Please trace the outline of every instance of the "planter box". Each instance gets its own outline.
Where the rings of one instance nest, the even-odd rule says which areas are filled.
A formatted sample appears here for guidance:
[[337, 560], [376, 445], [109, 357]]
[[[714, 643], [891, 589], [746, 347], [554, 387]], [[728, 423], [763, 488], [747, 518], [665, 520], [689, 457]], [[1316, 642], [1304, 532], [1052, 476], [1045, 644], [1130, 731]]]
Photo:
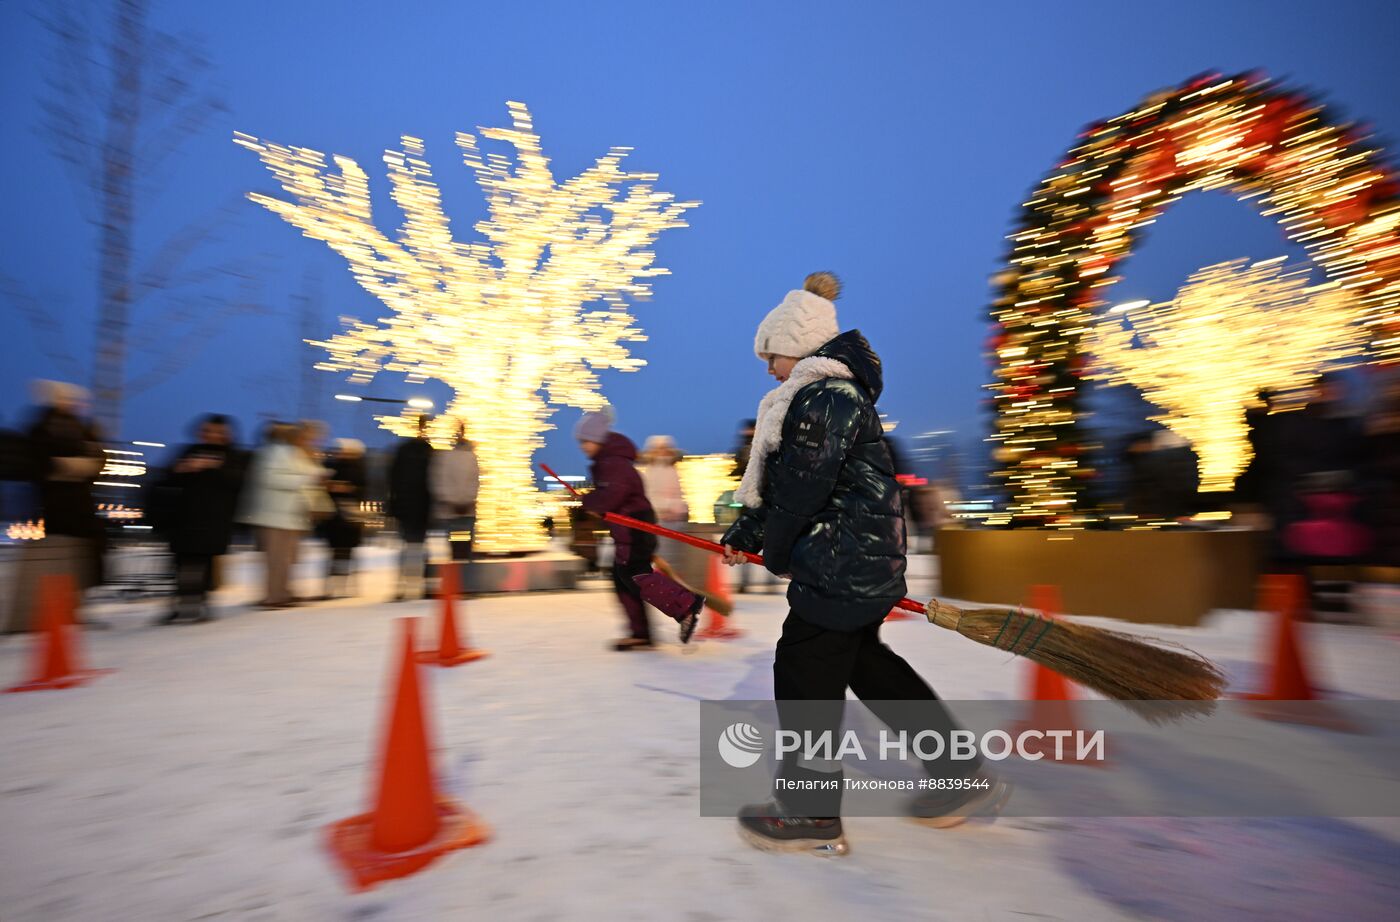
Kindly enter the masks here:
[[[658, 538], [658, 554], [671, 565], [680, 579], [695, 588], [704, 589], [707, 585], [711, 562], [716, 556], [710, 552], [667, 538]], [[691, 523], [681, 529], [690, 535], [717, 543], [723, 535], [727, 526]], [[728, 580], [727, 568], [720, 567], [721, 578]]]
[[513, 558], [480, 557], [470, 562], [437, 561], [429, 565], [428, 572], [429, 579], [435, 582], [442, 567], [455, 565], [458, 569], [458, 584], [464, 592], [476, 594], [534, 591], [557, 591], [574, 589], [584, 565], [583, 560], [571, 554], [546, 552]]
[[1195, 625], [1212, 609], [1254, 609], [1256, 580], [1265, 545], [1261, 532], [1245, 530], [1104, 532], [1084, 531], [944, 529], [937, 533], [942, 597], [975, 602], [1017, 605], [1027, 603], [1030, 587], [1038, 583], [1058, 585], [1066, 613], [1110, 617], [1138, 623]]

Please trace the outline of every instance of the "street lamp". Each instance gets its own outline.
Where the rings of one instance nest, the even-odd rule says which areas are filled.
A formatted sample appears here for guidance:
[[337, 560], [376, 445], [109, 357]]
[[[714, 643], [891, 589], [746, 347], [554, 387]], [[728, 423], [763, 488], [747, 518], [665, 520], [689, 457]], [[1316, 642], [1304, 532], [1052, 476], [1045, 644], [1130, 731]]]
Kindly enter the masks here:
[[403, 399], [347, 394], [336, 394], [334, 399], [350, 402], [371, 402], [404, 405], [414, 409], [429, 410], [434, 407], [434, 403], [429, 399], [419, 397]]

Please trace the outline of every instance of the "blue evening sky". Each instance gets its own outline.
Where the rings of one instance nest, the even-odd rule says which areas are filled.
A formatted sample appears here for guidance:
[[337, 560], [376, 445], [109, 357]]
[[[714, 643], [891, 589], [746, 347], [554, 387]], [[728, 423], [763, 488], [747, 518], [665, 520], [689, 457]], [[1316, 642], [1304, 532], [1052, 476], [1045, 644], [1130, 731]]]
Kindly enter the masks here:
[[[482, 212], [482, 199], [453, 142], [454, 131], [506, 123], [506, 100], [527, 102], [558, 175], [571, 176], [612, 145], [631, 146], [633, 168], [660, 172], [660, 188], [705, 203], [658, 243], [659, 262], [673, 271], [634, 312], [650, 339], [635, 350], [649, 364], [637, 374], [604, 373], [604, 386], [628, 435], [668, 432], [689, 452], [726, 450], [737, 420], [750, 415], [770, 383], [750, 350], [757, 321], [811, 270], [829, 267], [845, 279], [840, 322], [864, 331], [886, 363], [884, 410], [901, 423], [900, 435], [950, 428], [970, 445], [983, 432], [987, 279], [997, 268], [1017, 206], [1088, 122], [1128, 109], [1149, 92], [1211, 69], [1229, 73], [1257, 68], [1316, 91], [1389, 141], [1400, 137], [1400, 17], [1393, 2], [1263, 2], [709, 3], [227, 2], [166, 2], [156, 5], [151, 21], [164, 31], [202, 36], [227, 110], [169, 161], [139, 205], [138, 249], [147, 253], [171, 232], [250, 191], [275, 189], [256, 157], [231, 143], [233, 131], [353, 157], [370, 173], [380, 227], [397, 226], [380, 157], [404, 133], [423, 137], [459, 237]], [[333, 333], [338, 315], [382, 316], [381, 306], [355, 285], [339, 257], [245, 200], [234, 221], [195, 260], [251, 260], [260, 281], [247, 291], [265, 310], [237, 317], [195, 345], [182, 372], [130, 401], [123, 437], [177, 440], [188, 418], [210, 409], [234, 413], [250, 428], [262, 413], [296, 414], [303, 362], [295, 298], [308, 277], [320, 280], [320, 334]], [[0, 1], [0, 202], [0, 273], [19, 281], [66, 324], [64, 340], [88, 375], [96, 285], [94, 231], [83, 219], [75, 189], [36, 131], [51, 40], [33, 15], [41, 4]], [[1115, 299], [1168, 298], [1194, 268], [1233, 257], [1265, 258], [1292, 251], [1274, 224], [1226, 196], [1197, 196], [1168, 213], [1130, 264]], [[42, 350], [30, 326], [9, 302], [0, 305], [0, 426], [19, 421], [31, 378], [66, 375]], [[564, 408], [541, 459], [573, 469], [583, 466], [568, 433], [578, 411]], [[380, 440], [360, 407], [323, 400], [334, 433]], [[443, 402], [445, 389], [383, 376], [368, 392], [400, 397], [422, 392]], [[171, 305], [156, 301], [137, 320], [142, 336]], [[77, 4], [89, 21], [105, 25], [109, 3]], [[193, 312], [208, 310], [205, 290], [181, 295]], [[322, 398], [345, 387], [323, 374]], [[138, 370], [157, 359], [137, 354]]]

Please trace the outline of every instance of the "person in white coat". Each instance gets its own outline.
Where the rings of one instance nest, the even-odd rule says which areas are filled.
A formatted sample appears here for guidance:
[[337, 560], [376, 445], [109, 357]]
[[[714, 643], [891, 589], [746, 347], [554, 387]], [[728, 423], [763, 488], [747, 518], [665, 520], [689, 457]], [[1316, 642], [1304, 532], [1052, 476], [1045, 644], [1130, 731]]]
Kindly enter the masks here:
[[325, 469], [313, 459], [308, 448], [315, 431], [306, 424], [274, 424], [268, 434], [268, 442], [255, 454], [250, 471], [241, 521], [257, 528], [259, 545], [266, 555], [266, 596], [259, 605], [264, 608], [285, 608], [298, 604], [291, 594], [289, 584], [300, 543], [310, 530], [314, 519], [329, 513], [331, 505], [324, 486]]
[[453, 560], [462, 561], [471, 558], [479, 484], [479, 467], [472, 443], [466, 438], [464, 425], [459, 423], [452, 449], [433, 453], [429, 471], [429, 484], [434, 503], [434, 516], [446, 530]]
[[677, 463], [682, 456], [670, 435], [652, 435], [646, 440], [637, 469], [642, 478], [645, 494], [657, 514], [658, 522], [666, 527], [677, 528], [685, 525], [689, 518], [688, 507], [683, 495]]

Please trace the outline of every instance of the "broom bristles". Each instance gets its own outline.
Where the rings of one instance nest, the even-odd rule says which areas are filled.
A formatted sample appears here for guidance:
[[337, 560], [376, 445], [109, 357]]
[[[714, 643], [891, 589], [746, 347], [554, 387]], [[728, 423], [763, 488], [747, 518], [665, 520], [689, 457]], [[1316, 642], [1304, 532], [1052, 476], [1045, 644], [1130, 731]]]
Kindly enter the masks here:
[[1212, 661], [1184, 647], [1109, 629], [1044, 617], [1037, 612], [1013, 609], [982, 608], [962, 610], [933, 599], [928, 608], [928, 620], [974, 641], [1022, 656], [1156, 720], [1210, 711], [1225, 689], [1226, 677]]

